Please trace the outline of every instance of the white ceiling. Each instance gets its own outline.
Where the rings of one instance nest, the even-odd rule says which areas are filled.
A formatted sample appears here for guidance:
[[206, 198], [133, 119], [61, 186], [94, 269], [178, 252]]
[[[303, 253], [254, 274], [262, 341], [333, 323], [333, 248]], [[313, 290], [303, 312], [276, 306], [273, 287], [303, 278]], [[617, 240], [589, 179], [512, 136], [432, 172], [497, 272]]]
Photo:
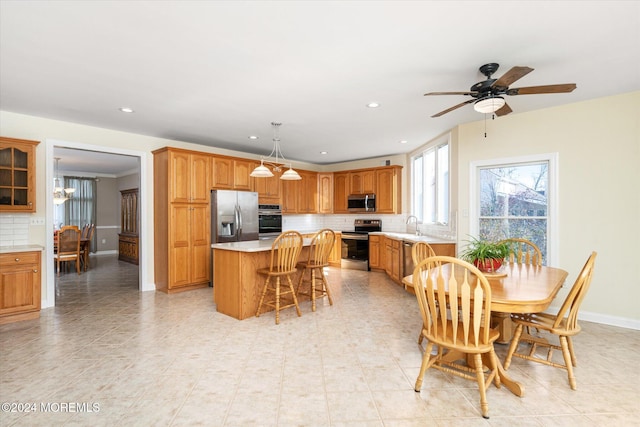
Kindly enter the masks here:
[[[469, 105], [435, 119], [429, 116], [468, 99], [463, 96], [422, 96], [430, 91], [467, 91], [472, 84], [484, 79], [477, 67], [489, 62], [501, 63], [495, 79], [517, 64], [536, 69], [511, 87], [577, 83], [573, 93], [507, 97], [514, 114], [640, 89], [640, 1], [493, 1], [339, 1], [327, 2], [305, 1], [161, 1], [0, 1], [0, 106], [2, 110], [265, 155], [272, 150], [272, 121], [279, 121], [282, 150], [288, 159], [323, 164], [408, 152], [456, 125], [484, 118]], [[117, 108], [125, 106], [135, 109], [133, 114], [122, 113]], [[382, 105], [375, 110], [364, 106], [373, 100]], [[261, 137], [257, 142], [248, 139], [249, 134]]]

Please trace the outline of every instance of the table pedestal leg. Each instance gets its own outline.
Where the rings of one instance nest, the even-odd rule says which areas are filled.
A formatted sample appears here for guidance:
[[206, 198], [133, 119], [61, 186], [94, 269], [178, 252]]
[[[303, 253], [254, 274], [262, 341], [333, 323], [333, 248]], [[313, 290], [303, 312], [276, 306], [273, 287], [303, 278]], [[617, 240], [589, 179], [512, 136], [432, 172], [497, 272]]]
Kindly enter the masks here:
[[498, 330], [500, 335], [496, 342], [500, 344], [508, 344], [513, 336], [514, 330], [514, 325], [510, 317], [510, 313], [493, 312], [491, 313], [492, 323], [492, 329]]

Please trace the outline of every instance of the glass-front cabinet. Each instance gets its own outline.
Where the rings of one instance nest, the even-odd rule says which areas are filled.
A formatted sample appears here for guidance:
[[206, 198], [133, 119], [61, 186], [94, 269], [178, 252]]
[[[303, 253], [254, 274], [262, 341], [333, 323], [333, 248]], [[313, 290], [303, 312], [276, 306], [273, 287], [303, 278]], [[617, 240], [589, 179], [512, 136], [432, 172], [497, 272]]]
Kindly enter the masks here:
[[34, 141], [10, 138], [4, 137], [0, 137], [0, 212], [36, 212], [35, 200], [36, 196], [35, 183], [35, 149], [40, 141]]

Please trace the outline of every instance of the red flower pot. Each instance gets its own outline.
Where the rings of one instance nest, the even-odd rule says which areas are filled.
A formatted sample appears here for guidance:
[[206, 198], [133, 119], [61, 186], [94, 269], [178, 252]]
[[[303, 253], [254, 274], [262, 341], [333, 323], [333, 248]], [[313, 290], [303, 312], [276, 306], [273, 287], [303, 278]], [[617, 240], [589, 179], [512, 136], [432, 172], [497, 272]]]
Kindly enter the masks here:
[[474, 260], [474, 264], [480, 271], [488, 273], [493, 273], [497, 271], [501, 267], [503, 263], [503, 259], [488, 259], [484, 260]]

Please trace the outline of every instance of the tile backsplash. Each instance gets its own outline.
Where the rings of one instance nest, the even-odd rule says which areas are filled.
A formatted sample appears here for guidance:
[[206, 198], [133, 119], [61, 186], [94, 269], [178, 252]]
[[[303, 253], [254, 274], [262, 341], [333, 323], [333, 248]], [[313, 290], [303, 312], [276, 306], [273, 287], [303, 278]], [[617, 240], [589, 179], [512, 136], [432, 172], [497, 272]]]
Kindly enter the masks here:
[[0, 246], [8, 246], [25, 245], [29, 244], [29, 232], [30, 214], [0, 214]]

